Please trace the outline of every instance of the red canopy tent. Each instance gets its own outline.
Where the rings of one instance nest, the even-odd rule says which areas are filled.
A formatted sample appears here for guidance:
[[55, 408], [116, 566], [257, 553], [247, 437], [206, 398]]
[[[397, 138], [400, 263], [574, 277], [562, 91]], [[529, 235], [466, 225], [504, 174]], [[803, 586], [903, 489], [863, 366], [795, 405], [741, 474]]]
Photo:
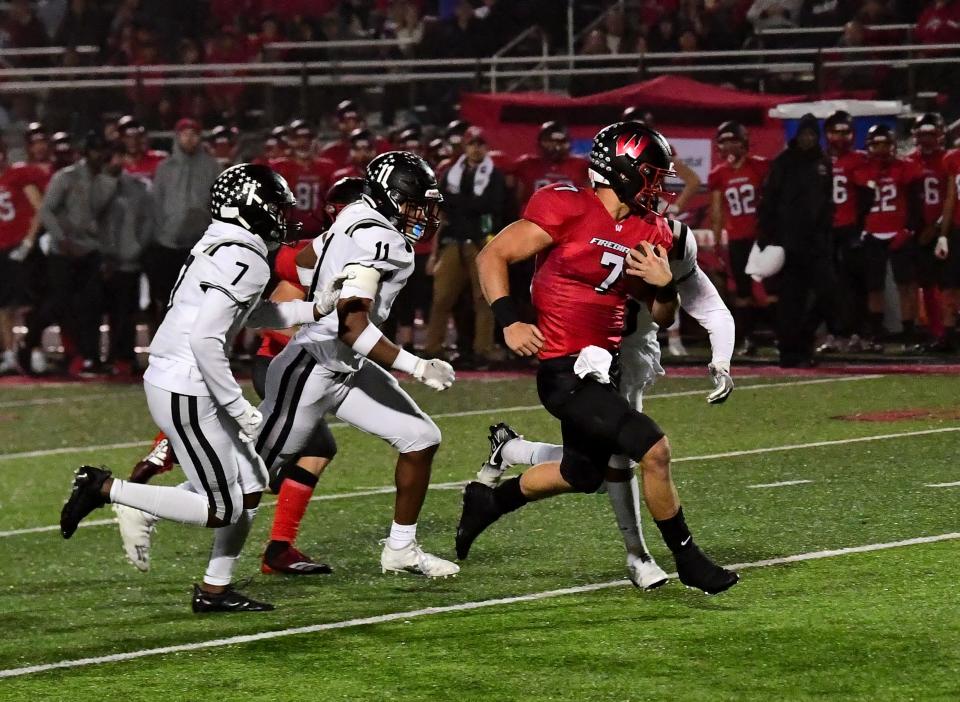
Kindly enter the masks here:
[[462, 118], [485, 129], [491, 145], [507, 152], [519, 154], [534, 149], [539, 125], [550, 118], [566, 122], [575, 141], [590, 140], [599, 128], [618, 119], [624, 108], [634, 106], [653, 115], [657, 128], [671, 139], [712, 139], [716, 125], [731, 118], [748, 126], [754, 151], [763, 155], [773, 155], [783, 147], [782, 124], [767, 117], [768, 109], [782, 103], [802, 100], [805, 96], [761, 94], [720, 87], [679, 76], [663, 76], [613, 90], [577, 98], [570, 98], [541, 93], [484, 94], [474, 93], [464, 95], [461, 104]]

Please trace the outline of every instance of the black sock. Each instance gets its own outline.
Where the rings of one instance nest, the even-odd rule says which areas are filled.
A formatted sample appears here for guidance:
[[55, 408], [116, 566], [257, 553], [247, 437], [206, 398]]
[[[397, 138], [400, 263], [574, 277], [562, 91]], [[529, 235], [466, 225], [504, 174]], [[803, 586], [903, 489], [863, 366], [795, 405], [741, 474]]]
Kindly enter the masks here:
[[902, 332], [904, 343], [908, 343], [914, 340], [915, 336], [915, 322], [912, 320], [901, 320], [902, 328]]
[[314, 489], [318, 482], [318, 477], [300, 466], [295, 465], [285, 466], [283, 477], [284, 480], [291, 480]]
[[884, 320], [884, 313], [880, 312], [871, 312], [868, 314], [870, 327], [870, 332], [876, 341], [878, 341], [885, 335]]
[[660, 531], [664, 541], [673, 554], [677, 554], [686, 551], [694, 546], [692, 536], [685, 522], [682, 507], [681, 507], [673, 517], [665, 520], [655, 520], [656, 525]]
[[267, 545], [264, 554], [264, 559], [271, 560], [279, 555], [292, 545], [285, 541], [270, 541]]
[[956, 342], [956, 326], [945, 326], [944, 329], [943, 338], [942, 336], [944, 342], [947, 346], [952, 348]]
[[523, 494], [520, 487], [520, 475], [500, 483], [494, 490], [494, 499], [501, 514], [506, 514], [516, 510], [530, 501]]

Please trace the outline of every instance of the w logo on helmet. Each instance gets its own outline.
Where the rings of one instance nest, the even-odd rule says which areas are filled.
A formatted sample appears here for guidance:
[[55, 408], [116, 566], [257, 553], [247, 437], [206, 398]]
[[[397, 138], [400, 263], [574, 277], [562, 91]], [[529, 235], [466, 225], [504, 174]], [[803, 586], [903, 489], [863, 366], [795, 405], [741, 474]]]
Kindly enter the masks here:
[[649, 143], [649, 136], [645, 134], [641, 135], [635, 134], [626, 134], [619, 137], [616, 143], [616, 150], [615, 154], [617, 157], [627, 155], [634, 159], [638, 158]]

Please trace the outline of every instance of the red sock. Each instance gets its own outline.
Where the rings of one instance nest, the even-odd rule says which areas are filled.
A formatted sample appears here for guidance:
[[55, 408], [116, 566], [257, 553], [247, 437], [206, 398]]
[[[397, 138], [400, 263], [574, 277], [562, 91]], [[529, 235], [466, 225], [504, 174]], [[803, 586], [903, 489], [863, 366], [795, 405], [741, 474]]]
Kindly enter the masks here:
[[944, 332], [944, 326], [942, 318], [942, 299], [939, 287], [925, 287], [922, 291], [923, 302], [926, 313], [928, 329], [931, 335], [936, 339], [942, 338]]
[[276, 510], [270, 536], [270, 541], [281, 541], [293, 544], [296, 539], [300, 525], [305, 513], [317, 481], [317, 477], [298, 467], [293, 470], [298, 474], [288, 476], [284, 479], [279, 492]]

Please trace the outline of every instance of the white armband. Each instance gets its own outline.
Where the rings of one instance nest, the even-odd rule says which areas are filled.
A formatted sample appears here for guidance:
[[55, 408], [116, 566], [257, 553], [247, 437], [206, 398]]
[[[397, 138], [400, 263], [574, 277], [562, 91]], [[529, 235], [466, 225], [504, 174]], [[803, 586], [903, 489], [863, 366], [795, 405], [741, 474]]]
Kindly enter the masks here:
[[313, 276], [314, 268], [308, 268], [297, 265], [296, 267], [298, 279], [302, 286], [309, 289], [313, 281]]
[[378, 291], [381, 277], [381, 272], [375, 268], [360, 264], [350, 264], [344, 267], [343, 272], [350, 276], [344, 283], [341, 293], [341, 299], [353, 297], [359, 297], [369, 299], [375, 299]]
[[375, 346], [380, 339], [383, 338], [383, 334], [378, 327], [370, 322], [363, 330], [352, 345], [352, 350], [366, 357]]

